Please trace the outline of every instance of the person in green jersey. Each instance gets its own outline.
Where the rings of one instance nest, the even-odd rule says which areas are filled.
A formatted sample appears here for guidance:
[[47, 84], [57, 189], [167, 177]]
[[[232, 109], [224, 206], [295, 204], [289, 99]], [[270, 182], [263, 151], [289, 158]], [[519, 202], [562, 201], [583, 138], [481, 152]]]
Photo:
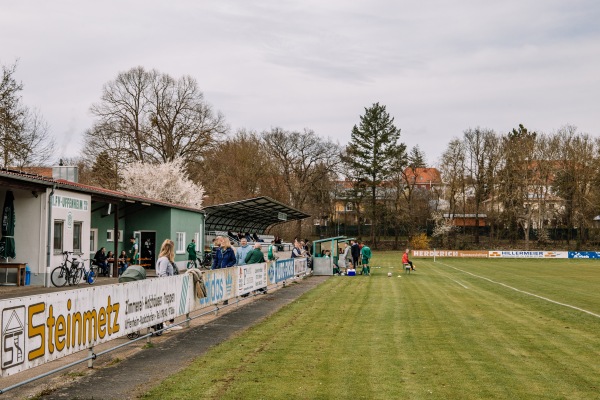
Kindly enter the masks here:
[[365, 275], [370, 275], [370, 267], [369, 262], [372, 257], [372, 253], [370, 248], [363, 243], [365, 242], [361, 242], [362, 247], [361, 251], [362, 261], [362, 274]]

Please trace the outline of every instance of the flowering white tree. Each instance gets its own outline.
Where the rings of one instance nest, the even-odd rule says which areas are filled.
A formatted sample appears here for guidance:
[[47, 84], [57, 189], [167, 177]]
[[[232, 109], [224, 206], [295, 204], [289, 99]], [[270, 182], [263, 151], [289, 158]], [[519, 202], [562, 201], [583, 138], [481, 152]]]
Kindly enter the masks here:
[[185, 160], [177, 157], [174, 161], [157, 164], [151, 164], [139, 162], [135, 162], [126, 166], [122, 172], [122, 177], [121, 188], [126, 192], [149, 198], [200, 209], [202, 206], [205, 190], [203, 186], [196, 184], [189, 179], [183, 165]]
[[444, 218], [443, 214], [438, 212], [432, 213], [432, 217], [434, 221], [434, 227], [432, 235], [434, 237], [441, 237], [442, 242], [442, 246], [444, 246], [448, 235], [455, 230], [454, 222], [452, 218], [447, 218], [449, 219]]

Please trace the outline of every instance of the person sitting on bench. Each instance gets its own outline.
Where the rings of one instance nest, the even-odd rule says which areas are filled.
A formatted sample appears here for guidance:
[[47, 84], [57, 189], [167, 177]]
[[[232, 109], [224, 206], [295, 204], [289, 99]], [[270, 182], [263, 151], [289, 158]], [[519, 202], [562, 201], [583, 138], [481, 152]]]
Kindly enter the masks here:
[[409, 254], [409, 249], [406, 249], [405, 252], [402, 257], [402, 264], [404, 265], [408, 265], [410, 266], [410, 270], [414, 271], [415, 269], [412, 262], [412, 261], [409, 260], [408, 252]]
[[108, 276], [109, 269], [108, 267], [107, 258], [104, 247], [101, 247], [96, 253], [94, 257], [94, 261], [95, 263], [99, 268], [99, 273]]

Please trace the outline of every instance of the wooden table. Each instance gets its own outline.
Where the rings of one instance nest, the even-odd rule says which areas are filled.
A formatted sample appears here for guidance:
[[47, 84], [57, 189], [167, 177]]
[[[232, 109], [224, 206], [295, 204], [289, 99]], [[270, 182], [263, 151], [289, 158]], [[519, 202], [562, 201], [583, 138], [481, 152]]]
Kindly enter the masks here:
[[147, 269], [151, 267], [151, 262], [150, 264], [151, 258], [139, 258], [139, 265]]
[[[0, 269], [4, 268], [5, 269], [11, 269], [9, 268], [17, 269], [17, 281], [16, 285], [19, 286], [24, 286], [24, 282], [26, 265], [25, 263], [0, 263]], [[7, 283], [9, 282], [4, 282]]]

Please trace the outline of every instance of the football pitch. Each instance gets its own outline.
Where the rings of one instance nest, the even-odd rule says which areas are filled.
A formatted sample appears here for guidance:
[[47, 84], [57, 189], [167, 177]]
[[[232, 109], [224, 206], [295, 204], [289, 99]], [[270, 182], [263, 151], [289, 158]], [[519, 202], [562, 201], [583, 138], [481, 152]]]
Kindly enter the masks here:
[[399, 252], [374, 252], [372, 276], [334, 276], [263, 322], [231, 340], [214, 348], [180, 373], [171, 377], [148, 393], [143, 398], [271, 399], [600, 399], [600, 260], [436, 259], [414, 259], [416, 271], [410, 275], [402, 271]]

